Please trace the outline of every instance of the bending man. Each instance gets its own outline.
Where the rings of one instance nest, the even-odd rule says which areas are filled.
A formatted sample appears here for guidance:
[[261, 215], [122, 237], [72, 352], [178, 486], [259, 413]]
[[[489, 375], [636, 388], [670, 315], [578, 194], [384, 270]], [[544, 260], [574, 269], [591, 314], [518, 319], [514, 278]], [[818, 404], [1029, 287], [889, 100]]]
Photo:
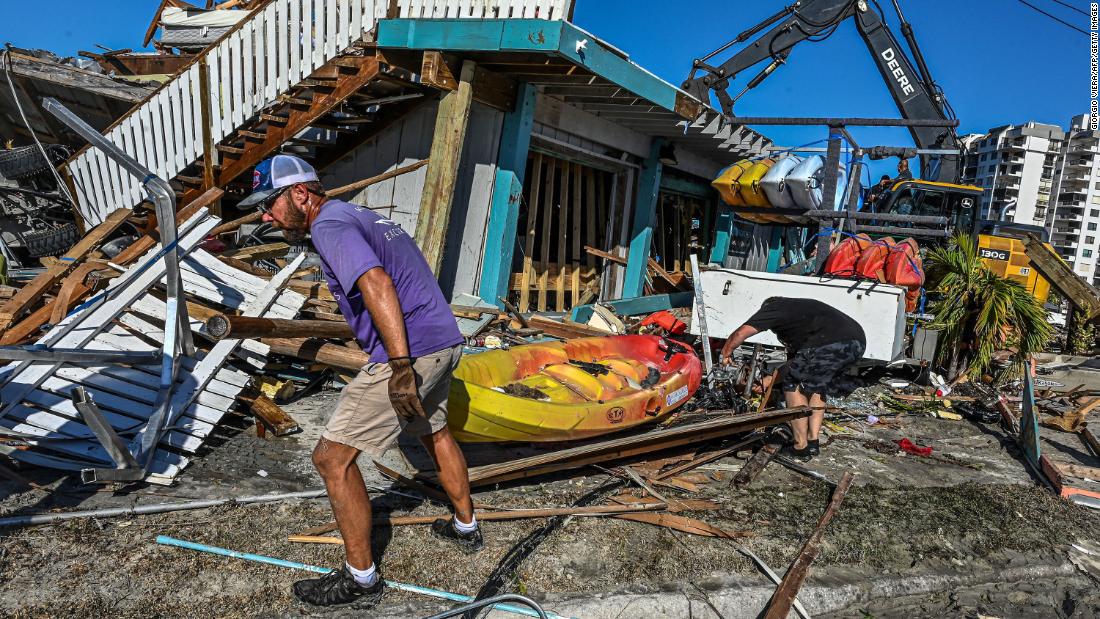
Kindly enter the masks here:
[[787, 349], [787, 361], [780, 371], [779, 381], [788, 407], [809, 405], [813, 410], [811, 417], [791, 421], [795, 444], [786, 448], [787, 455], [806, 461], [819, 453], [819, 435], [824, 416], [826, 398], [830, 391], [836, 392], [834, 380], [845, 370], [861, 358], [866, 347], [865, 335], [861, 326], [849, 316], [822, 302], [810, 299], [771, 297], [766, 299], [759, 310], [729, 336], [721, 351], [720, 358], [723, 363], [730, 363], [730, 353], [748, 339], [761, 331], [772, 330]]
[[454, 518], [436, 520], [431, 531], [438, 537], [453, 541], [468, 552], [478, 552], [484, 543], [474, 515], [465, 460], [447, 426], [447, 402], [452, 372], [460, 358], [463, 339], [447, 303], [428, 264], [411, 237], [400, 226], [366, 208], [327, 197], [312, 167], [298, 157], [278, 154], [256, 166], [253, 191], [240, 205], [256, 205], [264, 212], [263, 220], [282, 230], [291, 239], [301, 239], [307, 230], [321, 259], [323, 273], [341, 311], [370, 361], [344, 390], [311, 459], [325, 483], [346, 550], [346, 565], [322, 577], [295, 582], [294, 593], [299, 599], [317, 606], [352, 604], [358, 609], [370, 608], [381, 600], [384, 584], [371, 555], [371, 506], [356, 459], [361, 452], [380, 457], [404, 431], [420, 438], [437, 467], [440, 482], [454, 507]]

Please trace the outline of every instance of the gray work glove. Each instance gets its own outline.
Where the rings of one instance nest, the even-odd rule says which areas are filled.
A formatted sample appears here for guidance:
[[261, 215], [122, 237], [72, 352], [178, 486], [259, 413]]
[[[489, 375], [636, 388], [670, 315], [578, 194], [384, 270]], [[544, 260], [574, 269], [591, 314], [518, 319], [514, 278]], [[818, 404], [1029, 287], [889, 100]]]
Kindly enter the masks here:
[[417, 389], [417, 379], [412, 358], [393, 358], [388, 363], [393, 373], [388, 383], [389, 397], [392, 405], [397, 414], [406, 420], [411, 421], [418, 415], [425, 417], [427, 416], [419, 397]]

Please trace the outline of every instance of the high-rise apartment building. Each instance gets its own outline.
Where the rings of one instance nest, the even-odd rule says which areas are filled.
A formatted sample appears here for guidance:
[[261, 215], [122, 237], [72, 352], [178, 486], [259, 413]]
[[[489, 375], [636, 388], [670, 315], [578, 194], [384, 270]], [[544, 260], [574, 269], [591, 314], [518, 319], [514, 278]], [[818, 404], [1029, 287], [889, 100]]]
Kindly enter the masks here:
[[1098, 151], [1100, 132], [1088, 130], [1088, 114], [1071, 118], [1069, 129], [1034, 122], [993, 128], [987, 134], [972, 134], [962, 137], [964, 152], [963, 182], [985, 188], [982, 211], [985, 218], [1039, 226], [1048, 229], [1051, 244], [1073, 266], [1076, 273], [1090, 283], [1100, 284], [1096, 271], [1100, 236], [1100, 176]]

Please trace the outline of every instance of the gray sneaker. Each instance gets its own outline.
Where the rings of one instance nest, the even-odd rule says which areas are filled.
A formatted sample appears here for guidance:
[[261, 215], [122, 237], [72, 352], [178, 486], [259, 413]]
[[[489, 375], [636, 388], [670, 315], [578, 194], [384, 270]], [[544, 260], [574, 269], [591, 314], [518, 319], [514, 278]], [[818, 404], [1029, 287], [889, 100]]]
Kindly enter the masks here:
[[431, 530], [434, 536], [438, 538], [451, 541], [457, 544], [468, 554], [472, 554], [480, 551], [483, 547], [483, 540], [480, 526], [472, 532], [468, 533], [464, 533], [460, 532], [455, 528], [453, 518], [438, 519], [433, 522], [431, 526]]

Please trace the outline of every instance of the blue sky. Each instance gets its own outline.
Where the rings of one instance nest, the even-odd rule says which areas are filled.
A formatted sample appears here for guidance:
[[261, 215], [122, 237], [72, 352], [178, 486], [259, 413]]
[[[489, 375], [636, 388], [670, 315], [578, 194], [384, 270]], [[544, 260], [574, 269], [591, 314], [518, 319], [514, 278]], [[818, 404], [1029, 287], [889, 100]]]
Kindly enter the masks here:
[[[911, 22], [933, 76], [944, 89], [961, 122], [959, 133], [982, 132], [993, 126], [1032, 120], [1065, 126], [1071, 116], [1086, 112], [1089, 104], [1088, 37], [1055, 22], [1014, 0], [901, 0], [907, 19]], [[734, 1], [730, 0], [577, 0], [574, 22], [630, 54], [631, 59], [676, 85], [686, 77], [693, 59], [707, 53], [780, 9], [791, 0]], [[846, 23], [827, 41], [796, 46], [787, 64], [739, 102], [735, 111], [741, 115], [778, 116], [844, 116], [897, 117], [897, 111], [852, 23]], [[0, 0], [0, 41], [23, 47], [42, 47], [67, 56], [99, 44], [114, 48], [139, 46], [158, 0], [54, 0], [46, 1]], [[761, 127], [761, 131], [784, 145], [798, 145], [826, 137], [824, 128]], [[852, 131], [861, 144], [908, 145], [912, 142], [906, 130], [863, 128]], [[1028, 0], [1087, 31], [1087, 17], [1049, 0]], [[896, 18], [888, 0], [880, 1], [896, 33]], [[893, 162], [877, 163], [872, 172], [892, 171]], [[1086, 11], [1089, 3], [1079, 0], [1063, 0]]]

